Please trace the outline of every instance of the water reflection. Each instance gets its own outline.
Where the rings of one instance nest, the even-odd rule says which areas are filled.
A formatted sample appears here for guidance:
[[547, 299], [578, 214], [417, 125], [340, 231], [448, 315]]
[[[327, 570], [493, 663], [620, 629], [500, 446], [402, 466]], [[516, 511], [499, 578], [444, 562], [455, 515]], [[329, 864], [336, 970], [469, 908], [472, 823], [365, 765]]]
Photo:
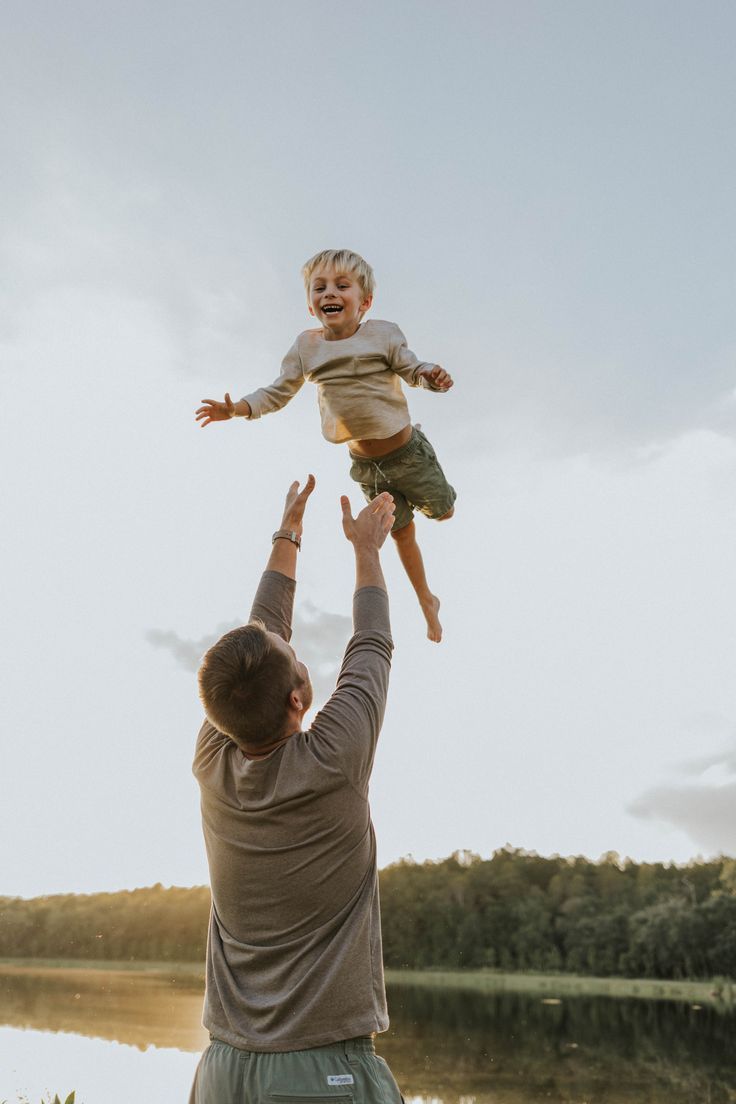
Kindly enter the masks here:
[[736, 1017], [705, 1007], [697, 1011], [687, 1003], [572, 997], [558, 1004], [544, 1003], [539, 997], [510, 993], [491, 994], [395, 986], [390, 990], [391, 1028], [381, 1039], [381, 1049], [403, 1087], [421, 1097], [440, 1097], [444, 1104], [456, 1104], [469, 1098], [477, 1104], [529, 1104], [533, 1101], [583, 1102], [697, 1104], [725, 1104], [736, 1100], [736, 1072], [734, 1040]]
[[0, 1022], [5, 1025], [49, 1031], [61, 1031], [128, 1044], [143, 1050], [150, 1046], [174, 1048], [185, 1051], [200, 1052], [208, 1042], [208, 1037], [200, 1023], [202, 1009], [203, 978], [184, 974], [152, 974], [134, 971], [78, 970], [58, 968], [39, 969], [0, 967]]
[[[685, 1003], [570, 997], [558, 1004], [543, 1003], [539, 997], [506, 992], [491, 994], [397, 986], [389, 989], [391, 1030], [379, 1038], [379, 1050], [391, 1065], [408, 1100], [446, 1104], [534, 1104], [547, 1100], [564, 1104], [728, 1104], [736, 1099], [736, 1070], [733, 1041], [736, 1016], [707, 1007], [697, 1010]], [[114, 1040], [142, 1049], [153, 1046], [197, 1053], [207, 1043], [201, 1026], [202, 979], [181, 974], [155, 975], [133, 972], [51, 970], [35, 971], [0, 968], [0, 1022], [11, 1026]]]

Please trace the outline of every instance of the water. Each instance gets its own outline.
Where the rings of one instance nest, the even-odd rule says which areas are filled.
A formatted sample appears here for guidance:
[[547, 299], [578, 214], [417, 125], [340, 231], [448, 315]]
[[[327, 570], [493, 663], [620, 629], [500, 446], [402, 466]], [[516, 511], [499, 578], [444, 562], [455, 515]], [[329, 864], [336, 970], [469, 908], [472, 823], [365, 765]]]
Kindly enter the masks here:
[[[728, 1104], [736, 1099], [736, 1016], [707, 1007], [698, 1010], [687, 1003], [571, 997], [558, 1004], [543, 1003], [540, 997], [509, 993], [487, 994], [398, 986], [389, 990], [391, 1029], [379, 1039], [379, 1051], [390, 1064], [409, 1104], [681, 1104]], [[198, 1056], [208, 1039], [200, 1026], [202, 981], [132, 972], [53, 970], [0, 970], [0, 1102], [40, 1104], [42, 1099], [76, 1089], [78, 1104], [130, 1104], [131, 1099], [160, 1104], [185, 1104]]]

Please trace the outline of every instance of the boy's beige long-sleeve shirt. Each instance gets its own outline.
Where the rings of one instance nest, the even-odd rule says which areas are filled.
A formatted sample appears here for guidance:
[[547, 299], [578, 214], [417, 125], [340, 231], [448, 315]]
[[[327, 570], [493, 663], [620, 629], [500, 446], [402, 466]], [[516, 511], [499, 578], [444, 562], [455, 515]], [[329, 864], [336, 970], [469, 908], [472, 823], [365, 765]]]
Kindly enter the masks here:
[[243, 397], [250, 404], [252, 420], [280, 409], [293, 398], [306, 379], [317, 385], [323, 436], [334, 443], [365, 439], [386, 439], [410, 424], [409, 410], [401, 384], [402, 378], [410, 385], [435, 390], [420, 372], [436, 365], [419, 360], [408, 347], [403, 333], [394, 322], [367, 319], [351, 337], [340, 340], [325, 340], [321, 329], [307, 330], [300, 334], [284, 359], [279, 377], [270, 385]]
[[[249, 760], [231, 740], [205, 721], [198, 737], [193, 769], [201, 791], [202, 820], [209, 865], [212, 901], [207, 952], [204, 1026], [219, 1039], [241, 1049], [274, 1052], [304, 1049], [385, 1030], [388, 1025], [383, 972], [375, 839], [368, 801], [368, 786], [386, 702], [392, 649], [387, 593], [378, 587], [358, 589], [354, 598], [354, 634], [348, 644], [333, 695], [306, 732], [299, 732], [263, 760]], [[290, 638], [295, 581], [268, 570], [261, 580], [251, 613], [286, 640]]]

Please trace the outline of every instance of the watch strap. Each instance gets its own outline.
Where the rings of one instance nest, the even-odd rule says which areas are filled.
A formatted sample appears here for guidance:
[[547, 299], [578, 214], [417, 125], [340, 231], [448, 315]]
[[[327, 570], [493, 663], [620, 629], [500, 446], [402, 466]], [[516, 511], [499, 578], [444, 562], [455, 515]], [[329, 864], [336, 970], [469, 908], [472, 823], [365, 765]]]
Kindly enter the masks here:
[[301, 548], [301, 538], [295, 531], [284, 529], [280, 529], [273, 534], [272, 539], [272, 544], [278, 539], [286, 539], [295, 544], [298, 550]]

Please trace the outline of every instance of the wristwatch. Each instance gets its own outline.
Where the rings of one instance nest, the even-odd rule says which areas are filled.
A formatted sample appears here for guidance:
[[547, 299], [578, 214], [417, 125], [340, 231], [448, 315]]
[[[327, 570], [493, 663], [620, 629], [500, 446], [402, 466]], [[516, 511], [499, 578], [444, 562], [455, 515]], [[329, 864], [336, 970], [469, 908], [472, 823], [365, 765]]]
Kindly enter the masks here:
[[283, 529], [274, 532], [272, 539], [272, 544], [278, 539], [286, 539], [295, 544], [298, 550], [300, 550], [301, 544], [301, 537], [294, 531]]

